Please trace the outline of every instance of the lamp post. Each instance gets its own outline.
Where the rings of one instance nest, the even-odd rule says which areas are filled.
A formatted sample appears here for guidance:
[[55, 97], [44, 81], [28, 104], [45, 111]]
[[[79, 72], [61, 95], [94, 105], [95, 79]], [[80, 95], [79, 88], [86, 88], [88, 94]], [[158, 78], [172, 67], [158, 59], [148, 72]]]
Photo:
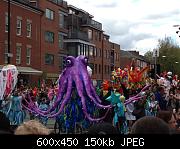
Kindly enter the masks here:
[[11, 18], [10, 13], [10, 8], [11, 10], [10, 5], [10, 0], [8, 0], [8, 64], [10, 64], [10, 51], [11, 53], [10, 46], [10, 30], [11, 32], [10, 25], [10, 16]]

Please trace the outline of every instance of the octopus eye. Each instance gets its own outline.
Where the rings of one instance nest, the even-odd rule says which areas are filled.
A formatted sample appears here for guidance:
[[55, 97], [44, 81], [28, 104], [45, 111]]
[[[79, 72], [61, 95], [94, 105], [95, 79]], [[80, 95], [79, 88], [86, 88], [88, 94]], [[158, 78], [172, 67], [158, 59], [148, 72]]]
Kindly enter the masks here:
[[84, 60], [87, 65], [88, 63], [88, 58], [86, 57], [85, 56]]
[[71, 63], [71, 60], [67, 59], [69, 60], [66, 60], [66, 62], [67, 66], [71, 65], [72, 61]]

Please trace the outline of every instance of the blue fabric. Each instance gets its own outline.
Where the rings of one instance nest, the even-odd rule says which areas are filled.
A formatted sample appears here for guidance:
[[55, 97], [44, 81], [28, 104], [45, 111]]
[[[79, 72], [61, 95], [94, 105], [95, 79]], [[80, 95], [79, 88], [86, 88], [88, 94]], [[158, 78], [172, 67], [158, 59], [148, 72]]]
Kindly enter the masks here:
[[[39, 117], [39, 121], [46, 126], [48, 121], [48, 117], [40, 116]], [[43, 111], [47, 111], [48, 109], [48, 105], [44, 103], [42, 103], [39, 105], [39, 109]]]
[[157, 93], [156, 91], [155, 96], [155, 97], [159, 104], [160, 109], [162, 110], [166, 110], [167, 108], [167, 102], [158, 91]]
[[18, 125], [22, 124], [24, 120], [26, 115], [22, 109], [22, 107], [21, 103], [22, 97], [18, 96], [12, 96], [10, 102], [8, 104], [4, 103], [5, 104], [2, 109], [2, 112], [6, 114], [6, 115], [10, 121], [11, 124]]

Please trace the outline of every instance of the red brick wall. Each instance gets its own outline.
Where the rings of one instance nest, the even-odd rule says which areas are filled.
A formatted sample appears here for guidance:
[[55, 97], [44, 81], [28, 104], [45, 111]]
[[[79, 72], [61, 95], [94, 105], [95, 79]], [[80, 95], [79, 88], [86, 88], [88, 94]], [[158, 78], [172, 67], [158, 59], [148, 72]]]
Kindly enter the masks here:
[[[16, 43], [20, 43], [22, 44], [21, 55], [21, 64], [18, 66], [25, 66], [25, 67], [29, 66], [40, 70], [41, 66], [40, 68], [40, 19], [41, 17], [39, 13], [36, 13], [31, 10], [18, 5], [11, 4], [11, 53], [13, 53], [13, 57], [11, 59], [11, 64], [17, 65], [16, 64]], [[1, 22], [0, 28], [2, 35], [1, 33], [0, 40], [0, 49], [1, 47], [0, 53], [1, 57], [0, 62], [0, 64], [4, 64], [4, 54], [5, 44], [5, 40], [8, 40], [8, 33], [5, 33], [5, 12], [9, 12], [8, 11], [7, 3], [3, 1], [0, 1], [0, 16], [2, 17]], [[16, 33], [16, 24], [17, 16], [22, 17], [22, 32], [21, 36], [17, 36]], [[31, 64], [29, 65], [26, 64], [26, 45], [30, 45], [32, 46], [31, 53]], [[27, 34], [26, 27], [27, 19], [31, 20], [32, 22], [32, 36], [31, 38], [27, 38], [26, 36]]]

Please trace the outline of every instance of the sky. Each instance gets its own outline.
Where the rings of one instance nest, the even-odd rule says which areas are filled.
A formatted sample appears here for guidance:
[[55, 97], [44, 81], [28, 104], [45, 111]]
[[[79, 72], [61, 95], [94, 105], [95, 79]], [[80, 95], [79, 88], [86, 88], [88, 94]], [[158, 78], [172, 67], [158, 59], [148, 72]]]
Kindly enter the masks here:
[[102, 23], [103, 27], [104, 33], [110, 35], [110, 41], [120, 44], [122, 50], [134, 50], [138, 51], [143, 55], [149, 50], [153, 51], [154, 48], [157, 48], [158, 44], [158, 39], [163, 39], [166, 37], [171, 37], [176, 44], [180, 45], [180, 41], [179, 34], [175, 34], [179, 27], [173, 27], [173, 25], [180, 25], [180, 0], [65, 0], [68, 4], [84, 10], [95, 17], [93, 19], [101, 23]]

